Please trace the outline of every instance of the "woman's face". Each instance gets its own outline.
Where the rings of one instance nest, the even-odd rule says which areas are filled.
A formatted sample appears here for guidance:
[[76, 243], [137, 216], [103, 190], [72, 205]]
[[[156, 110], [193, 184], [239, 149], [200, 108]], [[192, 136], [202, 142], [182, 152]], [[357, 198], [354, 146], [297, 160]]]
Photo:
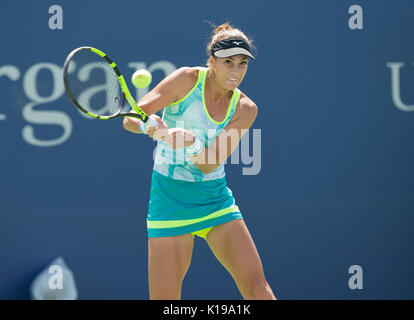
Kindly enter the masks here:
[[210, 61], [210, 65], [214, 72], [216, 76], [216, 80], [220, 86], [229, 90], [234, 90], [239, 86], [243, 79], [246, 73], [249, 61], [247, 56], [242, 54], [224, 58], [212, 57]]

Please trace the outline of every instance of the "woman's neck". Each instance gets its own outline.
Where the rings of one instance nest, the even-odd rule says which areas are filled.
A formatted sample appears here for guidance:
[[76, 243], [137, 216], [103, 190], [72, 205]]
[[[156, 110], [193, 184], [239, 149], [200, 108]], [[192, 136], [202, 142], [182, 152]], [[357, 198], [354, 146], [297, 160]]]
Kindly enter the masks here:
[[226, 88], [224, 88], [217, 82], [215, 73], [210, 67], [207, 72], [206, 81], [205, 86], [208, 87], [209, 95], [216, 101], [224, 100], [233, 94], [233, 92]]

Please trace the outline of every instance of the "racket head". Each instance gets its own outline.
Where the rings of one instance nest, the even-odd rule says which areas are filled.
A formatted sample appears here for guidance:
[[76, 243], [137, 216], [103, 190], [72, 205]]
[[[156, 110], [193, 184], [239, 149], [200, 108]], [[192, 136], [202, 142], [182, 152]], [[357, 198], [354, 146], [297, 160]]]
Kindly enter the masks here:
[[66, 59], [63, 69], [63, 77], [66, 94], [74, 105], [83, 113], [89, 116], [99, 119], [109, 119], [128, 116], [143, 119], [143, 114], [127, 112], [130, 108], [125, 102], [136, 104], [129, 92], [124, 80], [115, 63], [105, 55], [106, 54], [96, 48], [84, 46], [76, 49], [71, 52]]

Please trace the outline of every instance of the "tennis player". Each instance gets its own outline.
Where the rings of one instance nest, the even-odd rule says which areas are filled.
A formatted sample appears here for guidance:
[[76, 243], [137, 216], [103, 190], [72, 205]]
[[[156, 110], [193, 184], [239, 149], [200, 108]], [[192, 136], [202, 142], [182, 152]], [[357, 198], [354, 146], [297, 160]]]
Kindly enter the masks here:
[[[194, 235], [204, 238], [216, 257], [231, 275], [244, 299], [276, 299], [266, 280], [259, 255], [230, 189], [227, 187], [223, 163], [236, 148], [243, 135], [255, 120], [258, 110], [254, 102], [238, 89], [247, 71], [249, 59], [254, 59], [251, 48], [251, 40], [240, 30], [226, 23], [216, 28], [207, 49], [209, 54], [207, 67], [183, 67], [169, 75], [139, 101], [138, 105], [148, 114], [157, 119], [158, 127], [146, 128], [144, 123], [134, 118], [124, 118], [124, 129], [137, 133], [146, 133], [157, 142], [157, 146], [152, 177], [147, 221], [149, 257], [149, 299], [180, 299], [183, 280], [191, 262]], [[154, 114], [164, 108], [162, 119]]]

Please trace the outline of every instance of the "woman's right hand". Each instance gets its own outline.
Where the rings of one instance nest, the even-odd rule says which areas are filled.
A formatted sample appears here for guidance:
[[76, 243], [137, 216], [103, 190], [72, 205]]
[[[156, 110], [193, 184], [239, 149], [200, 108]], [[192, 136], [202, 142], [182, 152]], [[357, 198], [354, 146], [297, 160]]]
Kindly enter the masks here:
[[147, 135], [153, 139], [154, 141], [161, 140], [165, 139], [168, 133], [168, 127], [165, 123], [158, 115], [152, 113], [151, 118], [154, 119], [158, 123], [157, 126], [153, 127], [148, 127], [147, 130]]

